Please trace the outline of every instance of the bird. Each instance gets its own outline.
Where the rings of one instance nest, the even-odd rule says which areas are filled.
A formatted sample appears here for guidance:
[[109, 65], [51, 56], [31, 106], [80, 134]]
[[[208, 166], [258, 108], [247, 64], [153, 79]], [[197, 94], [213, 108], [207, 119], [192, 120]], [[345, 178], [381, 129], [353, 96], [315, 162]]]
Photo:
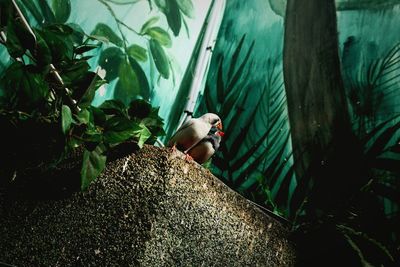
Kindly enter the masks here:
[[212, 127], [222, 130], [222, 124], [221, 120], [219, 116], [213, 113], [207, 113], [198, 118], [194, 118], [190, 119], [183, 124], [171, 138], [169, 142], [168, 141], [168, 146], [175, 148], [181, 151], [185, 154], [192, 148], [198, 144], [205, 136], [206, 138]]
[[219, 147], [221, 140], [221, 139], [224, 135], [224, 133], [217, 128], [213, 126], [207, 136], [202, 139], [199, 143], [189, 150], [187, 154], [194, 160], [198, 163], [201, 164], [205, 163], [217, 150]]

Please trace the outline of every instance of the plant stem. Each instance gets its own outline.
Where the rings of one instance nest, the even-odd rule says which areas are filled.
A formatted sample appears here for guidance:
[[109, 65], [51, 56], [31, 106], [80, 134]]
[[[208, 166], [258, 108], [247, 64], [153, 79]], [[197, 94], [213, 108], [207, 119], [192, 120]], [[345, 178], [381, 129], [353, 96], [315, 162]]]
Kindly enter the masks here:
[[125, 27], [133, 32], [138, 35], [141, 36], [139, 33], [129, 26], [127, 25], [119, 19], [117, 17], [114, 11], [110, 5], [104, 0], [97, 0], [101, 3], [106, 7], [113, 17], [116, 22], [118, 30], [123, 40], [123, 44], [125, 52], [127, 52], [127, 40], [122, 30], [121, 25]]
[[126, 28], [134, 33], [139, 36], [143, 36], [144, 35], [138, 32], [134, 29], [126, 24], [122, 21], [117, 18], [115, 18], [117, 22], [121, 24], [122, 26], [126, 27]]

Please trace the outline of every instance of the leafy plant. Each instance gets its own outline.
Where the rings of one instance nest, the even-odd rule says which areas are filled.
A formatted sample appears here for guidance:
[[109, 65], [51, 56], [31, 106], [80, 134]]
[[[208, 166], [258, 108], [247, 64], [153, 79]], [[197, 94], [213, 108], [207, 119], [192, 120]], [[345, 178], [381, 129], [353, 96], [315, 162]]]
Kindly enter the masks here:
[[[113, 17], [117, 25], [118, 34], [113, 31], [108, 25], [102, 23], [98, 23], [90, 35], [107, 40], [114, 45], [109, 47], [102, 52], [99, 61], [99, 65], [107, 71], [106, 80], [110, 82], [118, 78], [114, 93], [114, 97], [128, 104], [132, 97], [139, 95], [148, 101], [151, 97], [152, 93], [150, 89], [149, 82], [139, 62], [154, 64], [161, 78], [169, 79], [173, 73], [172, 65], [167, 52], [165, 49], [172, 47], [172, 39], [168, 31], [158, 25], [159, 17], [157, 16], [149, 18], [142, 26], [140, 30], [136, 30], [126, 24], [117, 17], [111, 5], [114, 4], [120, 5], [133, 4], [140, 1], [131, 1], [97, 0], [104, 5]], [[165, 15], [169, 26], [175, 37], [180, 33], [182, 23], [186, 25], [184, 17], [191, 17], [193, 12], [193, 5], [191, 0], [179, 0], [159, 1], [153, 0], [148, 2], [151, 10], [155, 7]], [[148, 44], [146, 48], [138, 44], [129, 45], [124, 33], [123, 28], [135, 34]]]
[[46, 161], [53, 162], [47, 166], [55, 165], [75, 149], [83, 147], [83, 161], [81, 171], [81, 188], [85, 189], [104, 169], [109, 149], [128, 140], [134, 140], [140, 148], [145, 143], [155, 143], [156, 137], [164, 134], [162, 119], [158, 117], [158, 109], [153, 108], [146, 100], [135, 99], [127, 106], [119, 100], [110, 100], [97, 107], [91, 105], [97, 89], [107, 82], [96, 73], [91, 71], [87, 61], [91, 56], [84, 55], [102, 45], [98, 38], [86, 35], [77, 25], [61, 24], [57, 21], [65, 21], [69, 15], [62, 12], [55, 12], [43, 2], [41, 13], [33, 7], [33, 3], [26, 2], [36, 16], [45, 14], [49, 22], [31, 30], [19, 13], [14, 18], [16, 7], [9, 0], [1, 4], [1, 30], [7, 29], [1, 42], [13, 60], [1, 76], [0, 91], [0, 121], [6, 138], [2, 140], [3, 150], [2, 169], [7, 170], [8, 176], [4, 175], [2, 179], [14, 180], [18, 172], [27, 168], [36, 167]]
[[[316, 211], [313, 207], [318, 200], [309, 198], [312, 193], [321, 189], [313, 181], [309, 181], [306, 177], [298, 177], [299, 183], [305, 185], [296, 188], [295, 193], [296, 197], [292, 199], [291, 206], [300, 206], [293, 223], [294, 237], [299, 243], [299, 247], [307, 247], [315, 254], [311, 255], [306, 251], [301, 250], [301, 254], [305, 257], [299, 260], [305, 265], [310, 264], [309, 259], [317, 258], [324, 262], [334, 250], [341, 255], [347, 255], [346, 264], [358, 266], [397, 266], [400, 259], [398, 250], [400, 242], [399, 233], [397, 225], [399, 221], [400, 189], [400, 153], [399, 149], [400, 123], [398, 112], [393, 110], [392, 99], [398, 96], [399, 62], [399, 45], [397, 44], [381, 59], [375, 60], [369, 63], [367, 69], [364, 63], [353, 77], [351, 71], [344, 77], [347, 78], [349, 103], [351, 104], [355, 132], [363, 150], [359, 158], [353, 160], [357, 162], [361, 162], [362, 170], [358, 172], [352, 172], [355, 174], [349, 184], [358, 184], [350, 197], [344, 201], [346, 205], [337, 210], [320, 209]], [[351, 185], [337, 183], [329, 189], [338, 192], [343, 188]], [[303, 200], [297, 196], [299, 192], [306, 187], [308, 192]], [[322, 235], [324, 239], [332, 240], [321, 249]]]
[[278, 60], [268, 60], [266, 82], [262, 88], [252, 83], [248, 78], [251, 70], [254, 42], [251, 43], [247, 51], [243, 52], [245, 41], [245, 34], [240, 40], [232, 54], [230, 63], [224, 56], [218, 54], [217, 69], [212, 79], [208, 79], [201, 104], [197, 113], [211, 112], [219, 114], [224, 124], [225, 135], [221, 144], [220, 150], [213, 159], [211, 168], [215, 174], [236, 190], [257, 202], [266, 206], [279, 213], [287, 200], [279, 190], [286, 188], [280, 184], [288, 185], [293, 177], [293, 172], [290, 166], [290, 154], [287, 150], [289, 139], [289, 132], [286, 124], [285, 99], [282, 74], [278, 69]]
[[[399, 147], [400, 121], [398, 115], [379, 124], [365, 135], [361, 140], [364, 147], [362, 158], [364, 172], [352, 178], [363, 183], [346, 202], [348, 204], [339, 210], [319, 210], [318, 218], [311, 219], [310, 199], [306, 198], [303, 204], [297, 212], [298, 215], [293, 223], [294, 239], [299, 243], [299, 247], [308, 247], [314, 254], [312, 255], [302, 249], [300, 261], [304, 264], [310, 264], [309, 259], [314, 258], [325, 261], [333, 250], [341, 249], [337, 253], [347, 256], [347, 263], [352, 265], [367, 266], [395, 266], [399, 259], [398, 247], [400, 243], [398, 227], [400, 195], [400, 186], [399, 182], [400, 174], [400, 155]], [[309, 190], [320, 190], [314, 186]], [[324, 240], [330, 240], [329, 244], [322, 240], [322, 235]], [[320, 247], [322, 241], [325, 248]], [[346, 185], [337, 184], [338, 187]]]
[[[357, 77], [352, 78], [349, 103], [353, 106], [355, 128], [358, 133], [358, 141], [363, 148], [360, 158], [353, 158], [354, 164], [361, 162], [362, 171], [357, 173], [353, 170], [346, 170], [355, 174], [347, 184], [332, 181], [333, 186], [329, 189], [333, 192], [340, 192], [341, 188], [355, 188], [348, 198], [340, 200], [347, 204], [334, 211], [317, 205], [318, 199], [309, 197], [312, 193], [321, 189], [318, 184], [306, 177], [296, 177], [294, 173], [292, 153], [289, 141], [289, 129], [285, 128], [285, 98], [281, 75], [278, 69], [280, 61], [269, 61], [266, 83], [263, 89], [252, 85], [249, 73], [252, 60], [251, 45], [244, 49], [246, 42], [244, 36], [234, 49], [214, 55], [215, 70], [209, 74], [203, 98], [197, 113], [214, 112], [222, 117], [226, 134], [220, 149], [209, 166], [212, 172], [237, 191], [241, 191], [245, 196], [292, 220], [293, 237], [298, 243], [300, 261], [307, 267], [313, 264], [308, 259], [321, 259], [321, 262], [342, 264], [344, 257], [351, 266], [397, 266], [399, 255], [399, 234], [397, 225], [399, 221], [399, 174], [400, 170], [399, 137], [399, 118], [393, 114], [393, 97], [398, 95], [399, 54], [397, 45], [382, 58], [371, 63], [367, 69], [362, 69]], [[335, 252], [342, 258], [335, 258]], [[372, 106], [367, 105], [372, 101]]]
[[385, 117], [392, 107], [387, 105], [391, 103], [390, 99], [398, 96], [400, 76], [399, 69], [400, 71], [400, 44], [396, 44], [383, 58], [370, 62], [366, 68], [365, 64], [361, 65], [355, 77], [349, 72], [347, 72], [346, 78], [348, 85], [347, 91], [352, 110], [354, 116], [355, 126], [359, 136], [361, 136], [367, 131], [373, 128], [380, 116]]
[[[113, 9], [114, 5], [132, 5], [144, 0], [97, 0], [109, 11], [115, 22], [117, 27], [117, 31], [115, 31], [108, 25], [101, 22], [97, 24], [90, 34], [91, 37], [108, 44], [102, 52], [99, 59], [98, 63], [107, 73], [105, 79], [109, 82], [117, 80], [114, 90], [114, 98], [121, 100], [127, 105], [130, 101], [138, 96], [149, 101], [154, 93], [152, 90], [153, 76], [153, 67], [159, 72], [159, 78], [169, 79], [174, 74], [170, 58], [166, 49], [171, 47], [172, 43], [172, 38], [167, 30], [158, 25], [159, 20], [159, 16], [152, 17], [144, 22], [140, 30], [134, 29], [118, 18]], [[34, 1], [20, 0], [22, 2], [20, 6], [31, 14], [37, 24], [42, 25], [48, 23], [60, 22], [63, 23], [68, 19], [71, 7], [70, 0], [62, 1], [52, 1], [51, 7], [46, 0], [38, 0]], [[148, 2], [150, 10], [156, 9], [165, 16], [169, 27], [175, 37], [179, 34], [183, 24], [188, 32], [185, 17], [189, 18], [193, 17], [193, 5], [191, 0], [171, 0], [167, 1], [149, 0]], [[130, 44], [126, 37], [127, 30], [139, 37], [138, 42]], [[148, 77], [143, 70], [143, 64], [149, 64], [151, 71], [151, 78]], [[143, 46], [143, 43], [147, 43], [147, 47]]]

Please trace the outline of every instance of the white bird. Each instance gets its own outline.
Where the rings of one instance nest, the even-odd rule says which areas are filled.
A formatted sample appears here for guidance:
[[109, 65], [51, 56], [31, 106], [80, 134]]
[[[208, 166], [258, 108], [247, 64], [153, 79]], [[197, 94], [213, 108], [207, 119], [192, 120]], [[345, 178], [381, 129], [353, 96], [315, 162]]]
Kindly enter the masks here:
[[200, 164], [204, 163], [205, 162], [212, 156], [219, 147], [221, 139], [221, 138], [224, 134], [223, 132], [218, 130], [216, 127], [212, 127], [208, 135], [199, 142], [198, 144], [188, 151], [188, 155], [194, 159], [194, 160]]
[[198, 118], [193, 118], [184, 123], [178, 130], [171, 138], [168, 144], [170, 146], [175, 147], [186, 154], [189, 150], [198, 144], [202, 139], [206, 137], [210, 131], [211, 127], [215, 127], [222, 130], [222, 124], [221, 120], [218, 115], [211, 113], [207, 113]]

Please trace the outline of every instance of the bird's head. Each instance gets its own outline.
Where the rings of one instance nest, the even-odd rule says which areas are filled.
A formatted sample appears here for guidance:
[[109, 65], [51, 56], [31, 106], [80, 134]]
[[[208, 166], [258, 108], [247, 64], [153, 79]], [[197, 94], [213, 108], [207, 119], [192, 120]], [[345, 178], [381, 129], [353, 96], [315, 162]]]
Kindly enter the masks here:
[[215, 127], [219, 129], [220, 130], [222, 130], [222, 122], [219, 116], [213, 113], [207, 113], [200, 117], [200, 118], [207, 122], [211, 124], [212, 127]]
[[212, 126], [208, 134], [209, 136], [211, 135], [220, 136], [218, 137], [222, 137], [226, 134], [220, 130], [215, 126]]

